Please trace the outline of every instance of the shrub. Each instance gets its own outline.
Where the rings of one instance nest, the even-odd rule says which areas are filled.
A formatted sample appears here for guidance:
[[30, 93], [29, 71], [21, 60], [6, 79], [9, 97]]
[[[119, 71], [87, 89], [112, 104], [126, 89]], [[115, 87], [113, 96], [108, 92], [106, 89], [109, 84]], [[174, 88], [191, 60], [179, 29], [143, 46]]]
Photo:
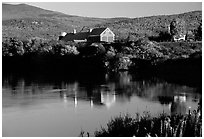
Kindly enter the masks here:
[[196, 30], [195, 31], [195, 39], [198, 41], [202, 41], [202, 24], [200, 22], [200, 24]]
[[3, 41], [2, 44], [2, 48], [3, 56], [17, 56], [28, 55], [32, 56], [41, 55], [56, 55], [60, 56], [69, 55], [78, 55], [79, 53], [76, 46], [73, 45], [75, 44], [69, 45], [65, 45], [65, 43], [60, 41], [52, 40], [48, 41], [38, 38], [33, 38], [26, 41], [21, 41], [15, 38], [10, 38], [8, 39]]
[[76, 47], [75, 46], [65, 45], [65, 46], [61, 48], [61, 55], [78, 55], [79, 53]]
[[23, 42], [18, 40], [19, 39], [14, 38], [10, 38], [10, 39], [5, 40], [7, 41], [2, 42], [2, 50], [3, 56], [14, 56], [23, 55], [25, 52], [23, 45]]
[[106, 51], [103, 45], [99, 43], [93, 43], [90, 45], [88, 45], [84, 47], [80, 47], [79, 49], [79, 53], [80, 52], [82, 56], [89, 57], [98, 56], [105, 55]]
[[149, 40], [158, 42], [162, 42], [171, 41], [171, 34], [167, 31], [160, 31], [158, 36], [153, 36], [149, 37], [148, 36]]

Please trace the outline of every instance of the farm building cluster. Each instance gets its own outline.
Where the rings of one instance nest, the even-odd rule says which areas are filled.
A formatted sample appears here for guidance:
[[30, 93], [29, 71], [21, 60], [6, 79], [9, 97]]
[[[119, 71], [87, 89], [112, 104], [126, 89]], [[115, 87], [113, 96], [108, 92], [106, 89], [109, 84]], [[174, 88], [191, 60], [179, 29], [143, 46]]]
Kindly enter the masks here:
[[74, 31], [71, 33], [67, 33], [63, 32], [59, 38], [59, 40], [65, 41], [66, 42], [70, 41], [75, 42], [114, 42], [115, 38], [115, 34], [108, 28], [96, 28], [92, 29], [88, 29], [90, 30], [87, 32], [76, 32], [75, 28]]
[[[74, 31], [70, 33], [62, 32], [60, 36], [59, 35], [59, 40], [61, 40], [67, 42], [71, 41], [72, 42], [102, 42], [111, 43], [115, 41], [115, 34], [110, 29], [106, 27], [107, 28], [97, 28], [89, 29], [89, 31], [83, 31], [77, 32], [76, 29], [72, 30]], [[192, 41], [194, 40], [194, 36], [192, 36], [192, 33], [188, 31], [186, 34], [179, 34], [173, 35], [171, 36], [171, 40], [175, 42], [184, 41]], [[170, 31], [170, 27], [168, 31], [169, 33]]]

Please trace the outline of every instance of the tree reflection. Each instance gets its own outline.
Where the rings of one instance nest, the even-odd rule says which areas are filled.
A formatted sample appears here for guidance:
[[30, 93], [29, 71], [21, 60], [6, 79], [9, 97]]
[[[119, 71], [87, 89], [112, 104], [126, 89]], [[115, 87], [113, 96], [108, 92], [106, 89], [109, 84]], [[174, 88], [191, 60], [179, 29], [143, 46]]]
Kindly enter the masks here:
[[158, 96], [158, 101], [162, 104], [167, 105], [173, 102], [173, 97], [171, 96]]
[[72, 100], [76, 108], [80, 101], [88, 101], [91, 107], [98, 106], [104, 106], [108, 108], [112, 106], [116, 103], [126, 103], [130, 101], [132, 96], [136, 96], [145, 99], [149, 101], [155, 101], [159, 102], [163, 105], [172, 104], [172, 111], [179, 111], [176, 109], [181, 109], [184, 111], [185, 104], [181, 102], [182, 98], [179, 96], [180, 92], [186, 92], [186, 99], [191, 99], [191, 101], [198, 101], [197, 99], [201, 98], [201, 94], [196, 94], [196, 88], [193, 88], [182, 85], [171, 84], [165, 81], [158, 79], [154, 77], [148, 78], [141, 78], [140, 76], [132, 75], [127, 72], [122, 72], [117, 74], [108, 74], [93, 76], [95, 75], [84, 75], [79, 78], [69, 80], [69, 76], [65, 78], [58, 77], [56, 81], [55, 80], [56, 74], [52, 80], [45, 80], [40, 75], [40, 78], [36, 77], [28, 78], [16, 78], [19, 76], [9, 76], [3, 79], [3, 88], [8, 88], [6, 89], [11, 90], [6, 93], [15, 93], [15, 95], [35, 95], [49, 93], [57, 93], [65, 102], [69, 99]]
[[[97, 84], [84, 84], [82, 83], [77, 85], [75, 91], [76, 89], [77, 94], [76, 96], [78, 101], [89, 101], [91, 107], [98, 106], [105, 106], [108, 108], [114, 105], [114, 103], [124, 103], [130, 101], [130, 100], [132, 96], [136, 96], [145, 99], [149, 101], [157, 101], [164, 105], [172, 104], [172, 109], [177, 106], [177, 110], [180, 106], [183, 106], [180, 100], [181, 99], [180, 95], [178, 100], [177, 102], [175, 98], [181, 93], [179, 92], [186, 92], [186, 95], [191, 94], [195, 91], [195, 89], [185, 86], [170, 84], [166, 83], [168, 82], [156, 80], [158, 81], [156, 83], [154, 78], [154, 80], [132, 80], [132, 76], [126, 72], [124, 72], [113, 76], [109, 77], [108, 78], [106, 74], [106, 84], [102, 85], [95, 83]], [[67, 97], [71, 97], [70, 92], [68, 90], [69, 94]], [[192, 95], [191, 97], [185, 96], [187, 98], [185, 99], [190, 98], [192, 99]], [[66, 89], [70, 90], [71, 85]], [[197, 95], [197, 98], [199, 98], [198, 94], [194, 94], [194, 96]]]

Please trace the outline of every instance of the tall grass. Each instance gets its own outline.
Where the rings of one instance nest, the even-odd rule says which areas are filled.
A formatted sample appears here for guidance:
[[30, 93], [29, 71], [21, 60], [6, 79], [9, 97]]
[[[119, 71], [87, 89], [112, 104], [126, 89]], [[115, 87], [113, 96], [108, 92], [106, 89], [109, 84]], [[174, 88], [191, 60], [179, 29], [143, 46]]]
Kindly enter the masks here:
[[151, 117], [150, 114], [146, 113], [143, 115], [136, 114], [136, 116], [132, 117], [128, 114], [123, 116], [121, 115], [110, 120], [107, 124], [107, 128], [101, 127], [102, 128], [94, 133], [96, 137], [134, 137], [132, 136], [139, 137], [201, 137], [202, 135], [202, 120], [200, 110], [195, 111], [195, 110], [185, 115], [173, 115], [161, 114], [157, 117]]

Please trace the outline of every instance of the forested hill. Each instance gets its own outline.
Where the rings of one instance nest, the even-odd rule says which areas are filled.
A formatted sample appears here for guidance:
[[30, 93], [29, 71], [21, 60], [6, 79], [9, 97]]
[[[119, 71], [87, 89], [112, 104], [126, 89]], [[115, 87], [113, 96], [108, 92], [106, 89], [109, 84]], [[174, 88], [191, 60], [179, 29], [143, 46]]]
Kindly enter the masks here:
[[100, 18], [82, 17], [73, 15], [69, 15], [54, 11], [46, 10], [36, 7], [24, 4], [14, 5], [6, 4], [2, 4], [2, 34], [3, 38], [10, 37], [16, 37], [22, 39], [26, 39], [34, 37], [38, 37], [48, 39], [57, 39], [58, 35], [63, 31], [70, 32], [74, 29], [77, 29], [77, 31], [85, 30], [89, 28], [98, 27], [108, 27], [113, 30], [117, 38], [126, 38], [130, 32], [140, 35], [153, 36], [158, 35], [159, 31], [166, 30], [171, 21], [176, 18], [181, 18], [185, 20], [186, 24], [188, 30], [193, 30], [197, 28], [202, 21], [202, 11], [194, 11], [186, 13], [179, 14], [173, 15], [166, 15], [146, 17], [136, 18]]
[[150, 36], [154, 36], [159, 34], [159, 32], [168, 30], [168, 26], [172, 21], [173, 20], [177, 18], [184, 19], [184, 22], [185, 20], [187, 30], [193, 31], [193, 30], [198, 28], [199, 24], [202, 23], [202, 11], [195, 11], [191, 12], [173, 15], [163, 15], [147, 17], [138, 18], [121, 20], [116, 22], [108, 23], [103, 23], [97, 26], [108, 26], [112, 29], [113, 29], [115, 33], [116, 33], [121, 36], [119, 37], [125, 38], [129, 32], [130, 32], [142, 35]]
[[49, 38], [54, 38], [58, 36], [62, 31], [70, 32], [71, 31], [75, 28], [79, 31], [84, 26], [88, 26], [86, 27], [97, 25], [95, 24], [100, 24], [104, 22], [107, 22], [107, 19], [96, 18], [92, 18], [76, 16], [64, 14], [59, 12], [46, 10], [36, 7], [24, 4], [14, 5], [6, 4], [2, 4], [2, 17], [3, 33], [3, 37], [15, 37], [28, 38], [36, 36], [34, 37]]

